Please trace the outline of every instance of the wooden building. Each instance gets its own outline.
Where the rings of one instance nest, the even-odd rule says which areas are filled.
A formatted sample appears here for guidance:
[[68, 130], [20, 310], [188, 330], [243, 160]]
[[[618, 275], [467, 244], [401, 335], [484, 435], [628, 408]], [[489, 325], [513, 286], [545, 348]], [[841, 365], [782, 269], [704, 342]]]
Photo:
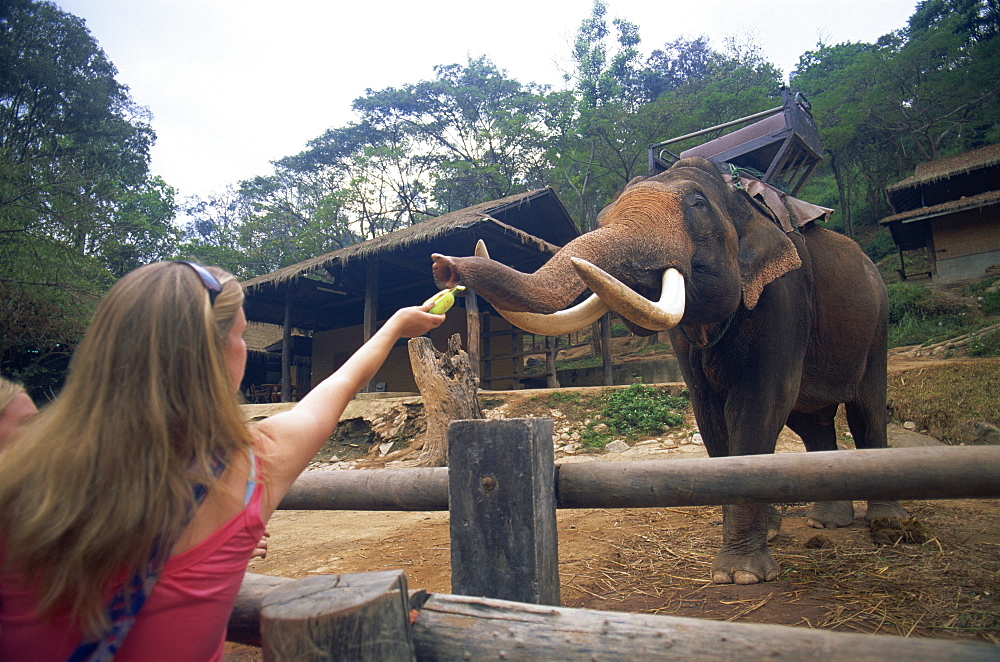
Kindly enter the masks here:
[[[247, 320], [277, 325], [282, 328], [281, 351], [282, 360], [281, 399], [287, 401], [293, 398], [293, 332], [311, 337], [311, 382], [313, 386], [334, 371], [398, 308], [421, 303], [438, 290], [432, 278], [432, 252], [458, 256], [472, 255], [478, 239], [484, 240], [493, 258], [522, 272], [535, 272], [563, 245], [579, 234], [569, 214], [550, 187], [487, 202], [421, 222], [412, 226], [272, 272], [245, 282]], [[485, 389], [505, 389], [521, 387], [524, 362], [522, 333], [499, 316], [486, 301], [466, 290], [444, 324], [429, 335], [437, 348], [444, 350], [451, 335], [458, 332]], [[416, 391], [405, 341], [400, 342], [366, 390], [401, 392]]]
[[889, 229], [900, 255], [900, 274], [904, 279], [917, 274], [907, 274], [903, 261], [904, 251], [925, 251], [930, 265], [929, 271], [922, 274], [931, 276], [935, 282], [949, 282], [986, 275], [986, 269], [1000, 262], [1000, 143], [953, 156], [919, 164], [913, 176], [888, 187], [886, 192], [894, 214], [881, 220], [881, 224]]

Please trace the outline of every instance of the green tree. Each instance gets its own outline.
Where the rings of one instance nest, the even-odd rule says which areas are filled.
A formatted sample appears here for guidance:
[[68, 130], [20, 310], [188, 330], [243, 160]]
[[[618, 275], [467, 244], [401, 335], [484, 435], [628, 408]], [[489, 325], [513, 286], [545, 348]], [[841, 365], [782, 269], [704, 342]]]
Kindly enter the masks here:
[[485, 57], [469, 60], [465, 66], [456, 64], [435, 66], [436, 79], [401, 87], [367, 92], [366, 96], [355, 100], [354, 107], [364, 122], [384, 138], [393, 139], [408, 147], [410, 156], [432, 171], [428, 192], [440, 212], [448, 212], [542, 184], [548, 164], [545, 158], [545, 146], [552, 118], [548, 113], [545, 86], [524, 85], [510, 78]]
[[573, 49], [573, 59], [576, 64], [575, 75], [568, 76], [579, 96], [581, 108], [596, 108], [608, 103], [614, 103], [634, 107], [643, 101], [642, 87], [643, 78], [639, 73], [639, 52], [637, 47], [641, 42], [637, 25], [620, 18], [613, 19], [612, 24], [616, 29], [615, 44], [608, 44], [611, 34], [606, 20], [607, 6], [605, 0], [594, 0], [591, 15], [581, 23]]
[[648, 145], [740, 117], [774, 105], [779, 96], [781, 76], [774, 66], [765, 60], [756, 46], [729, 41], [726, 54], [710, 50], [707, 39], [674, 41], [655, 51], [641, 67], [638, 58], [639, 33], [632, 23], [618, 18], [613, 23], [619, 33], [613, 45], [605, 17], [606, 7], [600, 0], [596, 1], [591, 16], [580, 25], [574, 50], [577, 71], [573, 79], [577, 104], [564, 104], [560, 131], [552, 143], [550, 159], [554, 162], [552, 177], [574, 213], [582, 230], [592, 229], [601, 208], [634, 177], [648, 174]]
[[995, 73], [1000, 65], [997, 37], [995, 3], [990, 0], [935, 0], [919, 4], [908, 28], [882, 37], [876, 44], [854, 44], [822, 45], [802, 56], [791, 84], [811, 98], [830, 169], [835, 175], [841, 198], [840, 211], [847, 233], [871, 226], [889, 211], [883, 193], [885, 186], [911, 173], [917, 163], [1000, 141], [1000, 92]]
[[67, 354], [80, 334], [90, 306], [116, 276], [139, 262], [169, 253], [174, 239], [169, 226], [173, 192], [161, 182], [148, 179], [148, 152], [154, 138], [145, 111], [133, 103], [126, 88], [115, 81], [116, 72], [80, 19], [64, 12], [48, 1], [7, 3], [0, 15], [0, 275], [7, 314], [0, 317], [0, 372], [24, 378], [31, 385], [41, 385], [47, 378], [46, 357]]

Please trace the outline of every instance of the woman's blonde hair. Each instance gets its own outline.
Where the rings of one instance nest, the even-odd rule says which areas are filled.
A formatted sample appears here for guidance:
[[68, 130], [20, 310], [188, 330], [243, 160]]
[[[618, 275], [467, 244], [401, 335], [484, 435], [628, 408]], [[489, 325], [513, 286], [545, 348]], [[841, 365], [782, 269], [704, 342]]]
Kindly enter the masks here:
[[7, 407], [17, 394], [25, 392], [23, 385], [0, 376], [0, 413]]
[[242, 418], [222, 349], [243, 301], [242, 288], [230, 273], [210, 268], [223, 287], [211, 305], [207, 287], [193, 268], [183, 263], [163, 262], [139, 268], [117, 282], [99, 306], [85, 336], [73, 356], [64, 390], [0, 460], [0, 524], [7, 566], [38, 586], [38, 612], [50, 618], [65, 611], [92, 636], [105, 627], [108, 589], [125, 574], [144, 567], [153, 554], [161, 563], [191, 515], [194, 502], [192, 484], [213, 485], [212, 463], [218, 458], [228, 459], [250, 447], [251, 435]]

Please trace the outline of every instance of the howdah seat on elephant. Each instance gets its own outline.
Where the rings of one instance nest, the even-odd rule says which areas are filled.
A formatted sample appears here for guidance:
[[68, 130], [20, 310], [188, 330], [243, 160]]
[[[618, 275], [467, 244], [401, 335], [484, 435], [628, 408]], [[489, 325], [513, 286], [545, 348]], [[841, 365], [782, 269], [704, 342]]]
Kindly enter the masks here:
[[[699, 131], [651, 145], [648, 152], [649, 175], [654, 175], [667, 169], [679, 159], [699, 156], [718, 164], [728, 164], [739, 169], [748, 169], [760, 173], [760, 181], [766, 184], [782, 181], [790, 195], [796, 195], [821, 159], [822, 148], [817, 127], [811, 115], [811, 106], [802, 94], [783, 89], [781, 106]], [[755, 119], [753, 123], [709, 141], [688, 148], [675, 155], [666, 148], [726, 128], [744, 124]]]
[[[773, 453], [778, 434], [786, 424], [803, 438], [808, 451], [836, 450], [834, 415], [842, 402], [857, 448], [886, 447], [886, 386], [887, 294], [879, 273], [855, 242], [814, 222], [803, 222], [793, 206], [786, 225], [765, 204], [770, 193], [753, 190], [753, 182], [738, 183], [705, 158], [684, 158], [662, 173], [633, 182], [600, 215], [598, 228], [571, 241], [534, 274], [524, 274], [489, 259], [483, 248], [471, 257], [434, 256], [433, 272], [440, 287], [462, 284], [476, 291], [514, 324], [533, 333], [557, 335], [587, 326], [610, 308], [622, 316], [633, 332], [643, 336], [668, 329], [707, 450], [713, 457]], [[775, 579], [779, 569], [766, 547], [773, 508], [765, 504], [724, 506], [723, 544], [712, 571], [717, 583], [753, 583]], [[815, 504], [807, 522], [815, 527], [842, 526], [853, 522], [853, 505], [845, 502]], [[907, 516], [897, 503], [869, 502], [867, 519]], [[581, 304], [572, 305], [588, 288], [594, 292]]]

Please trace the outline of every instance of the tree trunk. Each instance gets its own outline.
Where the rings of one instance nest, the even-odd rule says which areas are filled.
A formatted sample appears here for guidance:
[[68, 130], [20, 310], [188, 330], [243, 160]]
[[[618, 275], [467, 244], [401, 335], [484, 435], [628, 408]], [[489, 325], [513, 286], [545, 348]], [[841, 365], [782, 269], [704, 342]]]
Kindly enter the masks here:
[[461, 340], [459, 334], [453, 334], [449, 340], [447, 352], [437, 352], [429, 338], [421, 337], [411, 339], [407, 344], [414, 377], [423, 400], [427, 427], [419, 456], [407, 464], [411, 466], [446, 466], [448, 449], [447, 434], [448, 425], [453, 420], [484, 418], [477, 395], [479, 381], [473, 370], [467, 353], [460, 348]]

